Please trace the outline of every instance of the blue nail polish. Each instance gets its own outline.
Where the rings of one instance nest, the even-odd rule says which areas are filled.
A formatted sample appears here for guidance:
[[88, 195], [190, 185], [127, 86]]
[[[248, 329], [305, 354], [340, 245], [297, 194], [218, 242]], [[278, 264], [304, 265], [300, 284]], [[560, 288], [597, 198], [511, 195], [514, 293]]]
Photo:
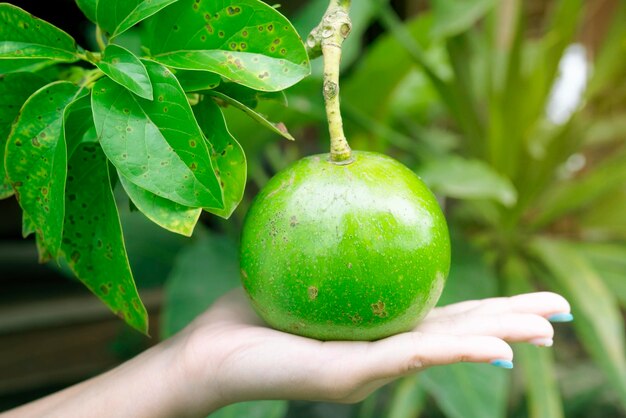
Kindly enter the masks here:
[[494, 366], [499, 367], [506, 369], [511, 369], [513, 368], [513, 364], [511, 361], [499, 359], [497, 360], [492, 360], [490, 364]]
[[573, 320], [574, 319], [572, 314], [568, 313], [559, 313], [551, 315], [547, 319], [551, 322], [569, 322]]

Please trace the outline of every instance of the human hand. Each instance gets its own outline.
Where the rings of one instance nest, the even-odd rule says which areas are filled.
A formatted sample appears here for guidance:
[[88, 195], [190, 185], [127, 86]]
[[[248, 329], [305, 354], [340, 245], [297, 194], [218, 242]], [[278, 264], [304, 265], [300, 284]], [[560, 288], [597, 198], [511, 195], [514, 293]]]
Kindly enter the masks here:
[[269, 328], [254, 312], [242, 290], [238, 289], [224, 296], [182, 332], [178, 337], [184, 347], [182, 356], [184, 374], [190, 377], [199, 414], [206, 413], [231, 403], [257, 399], [300, 399], [349, 403], [359, 401], [381, 386], [399, 377], [419, 371], [431, 366], [465, 362], [481, 362], [508, 367], [512, 366], [513, 352], [507, 342], [529, 342], [543, 346], [551, 346], [554, 331], [547, 318], [557, 314], [566, 318], [570, 311], [569, 303], [557, 294], [545, 292], [459, 303], [434, 309], [415, 330], [372, 342], [344, 341], [323, 342], [285, 333]]

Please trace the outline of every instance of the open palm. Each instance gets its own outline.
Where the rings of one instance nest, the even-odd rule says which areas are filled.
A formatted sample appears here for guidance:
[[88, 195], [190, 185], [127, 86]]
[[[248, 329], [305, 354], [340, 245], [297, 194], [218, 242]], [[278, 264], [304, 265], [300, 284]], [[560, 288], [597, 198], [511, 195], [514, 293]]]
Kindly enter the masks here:
[[551, 345], [554, 330], [547, 318], [554, 314], [566, 314], [571, 310], [567, 301], [559, 295], [545, 292], [459, 303], [434, 309], [415, 330], [372, 342], [335, 341], [323, 342], [270, 329], [254, 312], [241, 288], [224, 296], [189, 326], [183, 333], [185, 339], [184, 364], [200, 383], [199, 390], [217, 394], [221, 405], [240, 401], [258, 399], [301, 399], [340, 402], [355, 402], [361, 400], [377, 388], [399, 377], [432, 366], [463, 362], [492, 362], [507, 366], [514, 353], [505, 341], [514, 342], [524, 341], [545, 346]]

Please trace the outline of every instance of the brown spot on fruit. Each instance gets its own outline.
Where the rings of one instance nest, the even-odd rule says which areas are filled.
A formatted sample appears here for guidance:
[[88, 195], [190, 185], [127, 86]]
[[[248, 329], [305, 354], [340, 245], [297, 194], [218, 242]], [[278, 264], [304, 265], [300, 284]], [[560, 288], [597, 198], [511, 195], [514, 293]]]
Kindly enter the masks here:
[[372, 311], [374, 315], [383, 318], [387, 316], [387, 313], [385, 309], [385, 303], [379, 300], [375, 303], [371, 305]]
[[319, 292], [317, 287], [313, 286], [309, 286], [307, 290], [308, 296], [310, 300], [315, 300], [317, 297]]

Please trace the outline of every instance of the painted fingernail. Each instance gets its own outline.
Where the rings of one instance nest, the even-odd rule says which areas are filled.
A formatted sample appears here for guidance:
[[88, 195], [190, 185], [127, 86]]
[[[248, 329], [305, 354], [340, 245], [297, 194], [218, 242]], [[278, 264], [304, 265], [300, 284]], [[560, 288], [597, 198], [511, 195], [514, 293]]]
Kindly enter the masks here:
[[572, 314], [570, 313], [559, 313], [551, 315], [547, 319], [551, 322], [569, 322], [573, 320], [574, 318]]
[[544, 347], [549, 347], [553, 346], [553, 339], [549, 338], [537, 338], [539, 339], [534, 339], [530, 341], [529, 342], [534, 345]]
[[512, 369], [513, 367], [513, 362], [508, 360], [498, 359], [499, 360], [494, 360], [490, 362], [491, 365], [502, 368], [507, 369]]

